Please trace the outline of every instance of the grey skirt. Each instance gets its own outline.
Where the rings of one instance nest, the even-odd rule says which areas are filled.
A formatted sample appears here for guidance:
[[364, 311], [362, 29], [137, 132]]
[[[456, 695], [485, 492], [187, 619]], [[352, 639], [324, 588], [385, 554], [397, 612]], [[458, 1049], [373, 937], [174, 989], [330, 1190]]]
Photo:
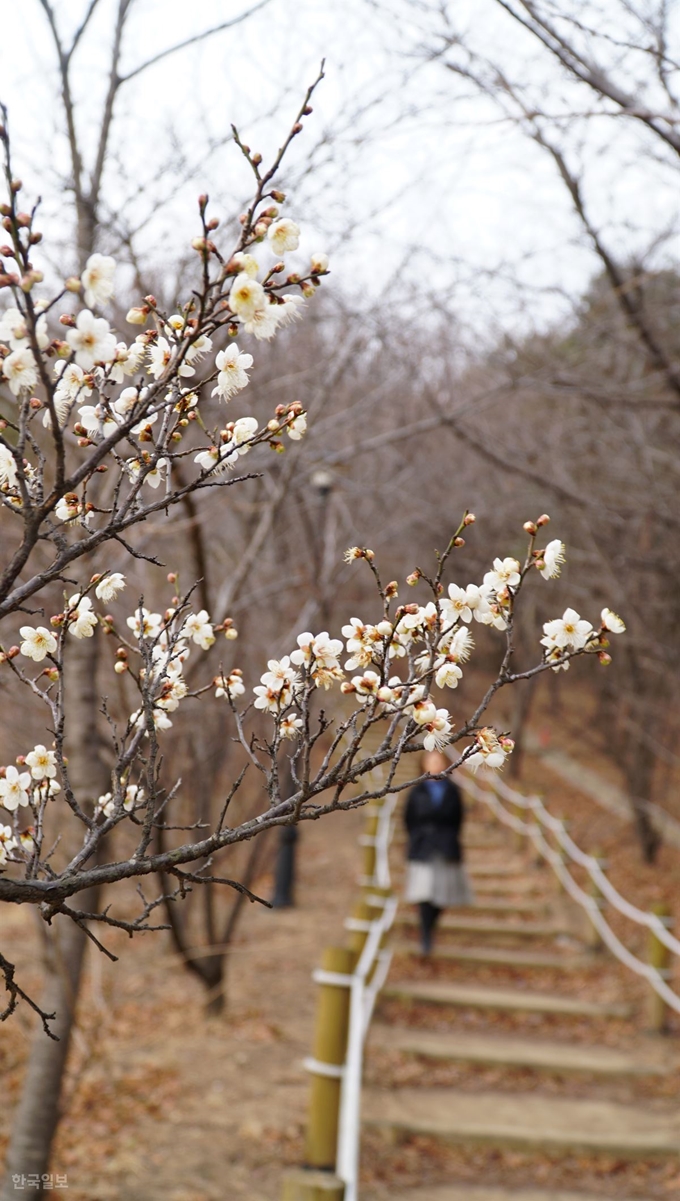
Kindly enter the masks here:
[[405, 898], [408, 903], [429, 902], [439, 908], [470, 906], [475, 904], [474, 894], [464, 864], [452, 863], [440, 858], [436, 858], [428, 862], [409, 861], [406, 881]]

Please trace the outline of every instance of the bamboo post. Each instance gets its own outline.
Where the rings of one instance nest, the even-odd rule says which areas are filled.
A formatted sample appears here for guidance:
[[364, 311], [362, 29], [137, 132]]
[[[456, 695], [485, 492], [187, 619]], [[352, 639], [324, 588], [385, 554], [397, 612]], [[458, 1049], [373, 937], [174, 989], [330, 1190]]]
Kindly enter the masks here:
[[350, 932], [348, 941], [350, 949], [358, 959], [362, 952], [368, 935], [370, 923], [375, 915], [373, 908], [363, 899], [354, 905], [350, 921], [348, 925]]
[[332, 1174], [301, 1169], [288, 1173], [284, 1180], [282, 1201], [343, 1201], [345, 1189], [342, 1181]]
[[[341, 1084], [340, 1068], [344, 1065], [347, 1045], [350, 1001], [349, 984], [320, 982], [313, 1055], [321, 1070], [312, 1074], [309, 1111], [305, 1148], [305, 1161], [309, 1167], [327, 1170], [334, 1169], [336, 1160]], [[348, 977], [353, 971], [356, 961], [356, 953], [347, 948], [327, 947], [322, 955], [322, 971]], [[330, 1074], [322, 1073], [322, 1065], [328, 1065]]]
[[[603, 942], [599, 931], [592, 921], [589, 920], [586, 940], [586, 944], [591, 951], [598, 952], [603, 950]], [[602, 910], [604, 901], [602, 894], [595, 880], [591, 878], [588, 889], [590, 895], [596, 903], [598, 910]], [[591, 857], [596, 859], [602, 871], [606, 870], [608, 865], [606, 860], [603, 856], [600, 848], [596, 848], [591, 851]]]
[[[656, 1034], [664, 1034], [667, 1029], [667, 1017], [668, 1011], [666, 1003], [658, 993], [650, 987], [650, 992], [648, 1000], [647, 1025], [648, 1030]], [[665, 978], [668, 971], [670, 960], [670, 950], [665, 944], [661, 942], [654, 931], [650, 929], [649, 936], [649, 963]], [[663, 903], [652, 906], [651, 912], [655, 914], [667, 925], [670, 915], [669, 907]]]
[[375, 840], [377, 833], [379, 817], [379, 810], [373, 807], [367, 814], [364, 829], [364, 834], [362, 839], [363, 851], [363, 881], [367, 882], [374, 879], [376, 867], [376, 855]]

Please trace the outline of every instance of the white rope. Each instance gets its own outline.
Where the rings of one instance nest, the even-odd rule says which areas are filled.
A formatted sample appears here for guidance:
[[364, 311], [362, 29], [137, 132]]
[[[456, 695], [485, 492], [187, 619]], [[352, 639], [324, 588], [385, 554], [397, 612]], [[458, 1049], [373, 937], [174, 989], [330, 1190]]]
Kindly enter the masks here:
[[323, 984], [327, 984], [342, 987], [351, 987], [353, 976], [348, 974], [339, 973], [324, 969], [318, 968], [312, 972], [312, 978], [316, 983]]
[[344, 920], [344, 929], [355, 932], [367, 932], [372, 928], [372, 923], [370, 919], [362, 919], [350, 917]]
[[312, 1057], [308, 1057], [303, 1060], [303, 1067], [310, 1073], [328, 1078], [337, 1079], [342, 1079], [345, 1071], [344, 1065], [339, 1065], [323, 1062]]
[[627, 949], [611, 928], [600, 910], [598, 899], [589, 895], [577, 884], [557, 851], [549, 846], [538, 823], [531, 824], [507, 811], [493, 792], [480, 788], [473, 780], [466, 780], [464, 788], [488, 805], [502, 822], [514, 830], [530, 837], [539, 851], [549, 863], [569, 894], [585, 909], [597, 931], [616, 958], [636, 974], [646, 979], [662, 999], [676, 1012], [680, 1013], [680, 999], [667, 984], [664, 978], [667, 974], [640, 960]]
[[[640, 909], [629, 902], [617, 891], [604, 872], [599, 861], [581, 850], [569, 835], [561, 821], [548, 812], [539, 797], [526, 797], [510, 787], [502, 779], [486, 777], [486, 781], [494, 793], [499, 794], [511, 803], [524, 809], [529, 809], [540, 822], [551, 830], [562, 847], [572, 860], [584, 868], [608, 902], [628, 919], [653, 931], [657, 938], [674, 954], [680, 955], [680, 940], [673, 935], [668, 928], [671, 919], [665, 919], [660, 916]], [[486, 790], [482, 789], [473, 781], [467, 780], [464, 786], [483, 800]]]

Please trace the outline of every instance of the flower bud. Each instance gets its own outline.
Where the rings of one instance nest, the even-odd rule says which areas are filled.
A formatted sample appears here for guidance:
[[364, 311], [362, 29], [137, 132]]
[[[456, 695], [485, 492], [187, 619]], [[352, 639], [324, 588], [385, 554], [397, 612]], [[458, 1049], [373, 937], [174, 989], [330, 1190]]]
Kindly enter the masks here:
[[349, 681], [342, 681], [340, 688], [341, 693], [345, 694], [349, 694], [356, 693], [357, 690], [355, 685]]
[[52, 668], [46, 669], [44, 673], [50, 681], [50, 682], [55, 683], [59, 680], [59, 672], [57, 668], [51, 667]]
[[149, 311], [147, 307], [132, 307], [128, 312], [126, 316], [126, 322], [135, 325], [141, 325], [145, 324]]
[[39, 398], [32, 397], [29, 402], [30, 408], [35, 411], [39, 410], [43, 407], [42, 402]]
[[5, 203], [1, 203], [0, 206], [0, 215], [5, 218], [12, 216], [11, 215], [11, 207]]
[[117, 674], [122, 674], [128, 670], [128, 663], [125, 661], [119, 660], [114, 663], [114, 672]]
[[21, 228], [25, 228], [30, 227], [31, 222], [31, 218], [29, 214], [24, 212], [19, 212], [16, 216], [16, 222], [17, 226]]
[[311, 255], [311, 270], [313, 275], [323, 274], [328, 271], [329, 259], [327, 254], [320, 252]]
[[536, 535], [538, 528], [536, 524], [532, 521], [528, 521], [523, 524], [523, 530], [527, 533], [532, 536]]
[[64, 619], [64, 613], [60, 613], [56, 615], [53, 615], [50, 619], [50, 625], [55, 628], [59, 628], [63, 625]]
[[394, 580], [389, 582], [386, 586], [385, 590], [385, 594], [388, 599], [394, 599], [398, 597], [398, 584], [396, 580]]
[[14, 659], [20, 654], [20, 650], [19, 646], [14, 645], [9, 648], [6, 654], [7, 659]]
[[[238, 638], [238, 631], [232, 626], [230, 626], [224, 630], [224, 636], [226, 640], [234, 640]], [[225, 624], [226, 627], [226, 621]]]
[[315, 289], [314, 284], [310, 281], [300, 285], [300, 289], [304, 297], [308, 299], [315, 295]]
[[259, 166], [262, 162], [262, 155], [258, 152], [252, 155], [251, 161], [254, 166]]
[[406, 581], [407, 585], [412, 587], [416, 585], [419, 581], [421, 577], [420, 570], [416, 569], [406, 577]]
[[293, 126], [291, 131], [292, 135], [297, 135], [302, 131], [303, 127], [302, 122], [296, 122]]
[[537, 520], [536, 524], [539, 527], [546, 525], [550, 522], [550, 517], [546, 514], [542, 514]]
[[207, 251], [207, 247], [208, 243], [204, 237], [196, 237], [191, 240], [191, 245], [193, 249], [201, 253], [205, 253]]
[[279, 422], [275, 419], [271, 419], [267, 424], [267, 429], [272, 432], [277, 432], [280, 428]]
[[44, 277], [43, 273], [37, 270], [32, 269], [26, 273], [21, 280], [21, 288], [24, 293], [28, 294], [32, 289], [34, 285], [43, 281]]
[[144, 302], [149, 308], [154, 309], [157, 307], [157, 301], [154, 295], [150, 294], [144, 297]]
[[597, 653], [597, 657], [601, 665], [605, 666], [609, 666], [611, 664], [612, 660], [611, 656], [605, 651], [600, 651]]
[[76, 327], [76, 322], [73, 316], [66, 313], [59, 316], [59, 324], [69, 327]]
[[41, 232], [36, 231], [31, 233], [28, 240], [30, 245], [34, 245], [39, 243], [42, 241], [43, 235]]
[[279, 204], [283, 204], [286, 198], [285, 193], [279, 190], [275, 190], [273, 189], [270, 194], [273, 199]]
[[76, 294], [80, 292], [82, 284], [79, 278], [75, 276], [70, 276], [65, 280], [64, 287], [66, 291]]
[[207, 206], [209, 199], [209, 195], [204, 193], [198, 196], [198, 204], [200, 212], [203, 213]]
[[454, 547], [461, 547], [465, 545], [465, 541], [466, 540], [459, 536], [454, 539], [454, 544], [453, 542]]
[[17, 194], [21, 189], [23, 185], [22, 180], [18, 178], [14, 178], [11, 182], [10, 187], [12, 193]]
[[266, 221], [261, 220], [256, 223], [254, 228], [254, 232], [256, 239], [261, 240], [266, 236], [268, 227]]

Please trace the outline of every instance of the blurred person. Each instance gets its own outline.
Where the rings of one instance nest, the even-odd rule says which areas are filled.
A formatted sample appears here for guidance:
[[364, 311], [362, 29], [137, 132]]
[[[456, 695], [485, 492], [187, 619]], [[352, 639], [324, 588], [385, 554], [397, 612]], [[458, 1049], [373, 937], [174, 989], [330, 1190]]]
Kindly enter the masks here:
[[435, 927], [442, 910], [447, 907], [468, 906], [474, 904], [474, 897], [463, 861], [461, 834], [464, 817], [464, 809], [460, 788], [449, 778], [440, 778], [449, 766], [449, 759], [440, 751], [423, 752], [420, 769], [430, 777], [415, 785], [408, 797], [405, 812], [405, 822], [408, 838], [408, 869], [406, 887], [406, 901], [419, 905], [422, 954], [426, 956], [431, 954]]

